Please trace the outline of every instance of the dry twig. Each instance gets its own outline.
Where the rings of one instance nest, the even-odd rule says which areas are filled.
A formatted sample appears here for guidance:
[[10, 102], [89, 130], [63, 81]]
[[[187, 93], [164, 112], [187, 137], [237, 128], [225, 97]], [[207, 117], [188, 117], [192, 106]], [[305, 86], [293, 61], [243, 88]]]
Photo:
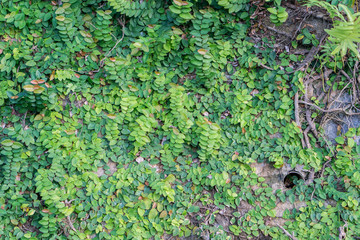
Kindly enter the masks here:
[[293, 240], [297, 240], [297, 238], [293, 236], [295, 235], [293, 234], [291, 235], [288, 231], [278, 224], [277, 225], [285, 234], [287, 236], [291, 239]]
[[106, 53], [104, 58], [100, 61], [100, 67], [103, 67], [104, 66], [104, 62], [106, 59], [110, 54], [117, 46], [123, 39], [124, 37], [125, 31], [124, 33], [125, 24], [124, 22], [119, 20], [120, 19], [117, 19], [119, 23], [122, 27], [122, 36], [116, 43], [111, 50], [110, 50]]
[[347, 224], [346, 220], [344, 226], [340, 227], [339, 228], [339, 240], [346, 239], [346, 233], [344, 229], [345, 229], [346, 226], [347, 228], [348, 222]]
[[[349, 106], [348, 106], [344, 108], [325, 109], [323, 109], [314, 104], [310, 103], [305, 101], [299, 100], [299, 103], [305, 104], [313, 107], [322, 112], [328, 113], [337, 112], [343, 112], [348, 115], [352, 115], [352, 113], [349, 113], [344, 110], [346, 110], [351, 107]], [[353, 115], [357, 115], [355, 114], [357, 113], [353, 114]], [[359, 112], [358, 114], [360, 114]]]
[[[296, 124], [299, 128], [302, 133], [300, 118], [299, 115], [299, 104], [298, 106], [299, 97], [298, 90], [295, 94], [294, 98], [295, 114], [295, 122]], [[303, 138], [301, 138], [302, 147], [305, 148], [306, 146]]]
[[311, 113], [309, 109], [307, 110], [306, 111], [306, 120], [307, 120], [312, 131], [317, 139], [319, 138], [318, 135], [318, 133], [316, 129], [316, 126], [311, 117]]

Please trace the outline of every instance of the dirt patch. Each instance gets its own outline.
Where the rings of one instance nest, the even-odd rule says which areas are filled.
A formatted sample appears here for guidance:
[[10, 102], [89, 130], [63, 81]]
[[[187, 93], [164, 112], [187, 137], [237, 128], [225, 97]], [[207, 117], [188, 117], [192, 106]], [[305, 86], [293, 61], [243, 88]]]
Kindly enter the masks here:
[[107, 175], [112, 176], [117, 170], [117, 164], [114, 162], [110, 160], [105, 164], [107, 165], [103, 167], [99, 167], [97, 171], [95, 172], [98, 177], [100, 177], [104, 175]]

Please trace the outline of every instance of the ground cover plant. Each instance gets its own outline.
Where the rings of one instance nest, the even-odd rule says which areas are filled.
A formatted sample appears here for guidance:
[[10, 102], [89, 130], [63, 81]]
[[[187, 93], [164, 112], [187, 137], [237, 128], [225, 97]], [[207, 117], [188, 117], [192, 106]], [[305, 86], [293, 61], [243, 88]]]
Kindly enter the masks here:
[[[360, 179], [359, 146], [356, 142], [360, 129], [350, 128], [346, 133], [340, 129], [335, 143], [328, 143], [318, 124], [327, 112], [340, 112], [347, 115], [357, 115], [359, 106], [358, 53], [358, 34], [353, 31], [350, 42], [343, 34], [341, 20], [355, 30], [359, 21], [350, 1], [330, 1], [322, 6], [334, 6], [340, 19], [329, 32], [331, 39], [318, 39], [303, 28], [294, 43], [309, 48], [311, 58], [279, 51], [271, 38], [264, 37], [257, 41], [253, 37], [255, 26], [264, 16], [278, 26], [291, 19], [282, 1], [224, 0], [170, 0], [166, 1], [92, 0], [43, 1], [39, 0], [1, 0], [0, 8], [0, 239], [186, 239], [347, 239], [360, 237], [360, 214], [359, 197]], [[273, 189], [256, 171], [254, 163], [269, 163], [276, 170], [289, 165], [293, 168], [300, 165], [309, 172], [307, 179], [290, 180], [296, 184], [285, 191]], [[331, 91], [342, 90], [353, 96], [351, 107], [330, 109], [318, 99], [306, 99], [306, 84], [311, 75], [323, 75], [323, 88], [329, 96]], [[276, 206], [287, 202], [293, 204], [304, 202], [302, 207], [284, 211], [279, 223]], [[298, 63], [303, 60], [312, 68], [305, 68]]]

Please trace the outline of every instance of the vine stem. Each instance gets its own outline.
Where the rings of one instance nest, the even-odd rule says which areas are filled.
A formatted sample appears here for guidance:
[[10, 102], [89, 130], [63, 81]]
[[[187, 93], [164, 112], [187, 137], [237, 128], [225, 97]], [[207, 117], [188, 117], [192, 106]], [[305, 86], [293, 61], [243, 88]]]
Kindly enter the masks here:
[[124, 33], [125, 35], [124, 30], [125, 26], [124, 22], [123, 22], [118, 19], [117, 18], [118, 23], [122, 26], [122, 36], [116, 43], [111, 50], [108, 51], [105, 56], [100, 62], [100, 67], [103, 67], [104, 66], [104, 62], [106, 59], [110, 54], [117, 46], [123, 39], [124, 37]]
[[277, 225], [285, 234], [287, 236], [291, 239], [293, 240], [297, 240], [296, 236], [295, 238], [293, 234], [292, 236], [288, 231], [278, 224]]

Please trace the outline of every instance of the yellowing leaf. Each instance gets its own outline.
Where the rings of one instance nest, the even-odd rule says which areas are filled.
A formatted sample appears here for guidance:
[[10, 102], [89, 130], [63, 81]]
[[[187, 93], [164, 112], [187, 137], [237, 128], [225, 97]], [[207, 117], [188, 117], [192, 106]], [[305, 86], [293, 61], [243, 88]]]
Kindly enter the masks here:
[[141, 48], [142, 46], [142, 44], [138, 42], [134, 42], [133, 45], [137, 48]]
[[165, 218], [167, 215], [167, 211], [165, 210], [163, 210], [160, 214], [159, 218], [160, 217], [161, 218]]
[[36, 120], [40, 120], [44, 117], [40, 114], [37, 114], [34, 119], [36, 122]]
[[1, 144], [8, 147], [13, 145], [14, 141], [10, 140], [11, 139], [7, 139], [3, 141], [2, 140]]
[[70, 7], [72, 5], [69, 3], [64, 3], [62, 6], [63, 9], [66, 9]]
[[63, 131], [69, 135], [72, 135], [76, 132], [73, 130], [65, 130]]
[[304, 35], [301, 34], [297, 36], [296, 39], [296, 40], [300, 40], [304, 38]]
[[27, 215], [30, 216], [32, 216], [35, 212], [34, 208], [33, 210], [32, 208], [28, 213]]
[[173, 26], [172, 29], [174, 34], [180, 35], [185, 33], [180, 29]]
[[116, 117], [116, 115], [114, 114], [107, 114], [107, 117], [111, 119], [115, 119]]
[[198, 49], [198, 53], [202, 55], [205, 55], [206, 54], [208, 50], [204, 49]]
[[27, 91], [32, 92], [34, 91], [34, 86], [32, 85], [26, 85], [22, 87]]
[[173, 131], [175, 135], [178, 135], [180, 133], [178, 129], [177, 128], [173, 128]]
[[53, 70], [52, 73], [49, 78], [50, 81], [54, 79], [55, 75], [55, 70]]
[[60, 15], [56, 17], [56, 20], [60, 21], [64, 21], [65, 19], [66, 18], [62, 15]]
[[[34, 88], [34, 93], [39, 94], [45, 90], [45, 88], [43, 87], [41, 87], [37, 85], [35, 85]], [[36, 87], [37, 86], [39, 87]]]

